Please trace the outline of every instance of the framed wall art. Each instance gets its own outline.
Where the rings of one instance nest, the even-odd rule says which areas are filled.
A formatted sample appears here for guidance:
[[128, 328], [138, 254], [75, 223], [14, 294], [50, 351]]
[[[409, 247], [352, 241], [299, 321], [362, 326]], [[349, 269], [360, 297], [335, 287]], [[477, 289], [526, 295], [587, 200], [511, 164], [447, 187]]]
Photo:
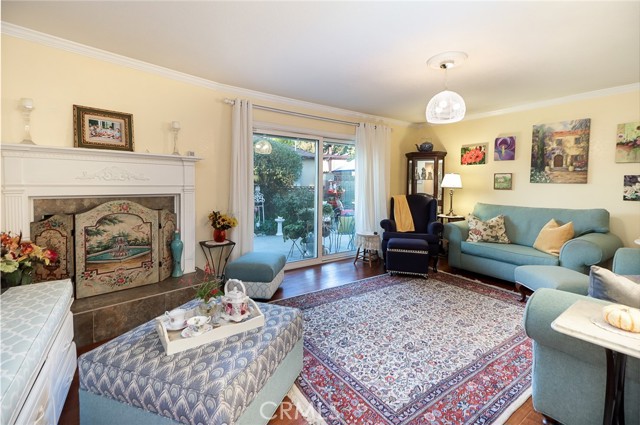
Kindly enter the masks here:
[[84, 148], [103, 149], [129, 151], [134, 151], [133, 130], [133, 123], [132, 114], [92, 108], [76, 105], [73, 106], [74, 126], [74, 146]]
[[461, 165], [477, 165], [486, 164], [486, 159], [488, 148], [488, 143], [483, 144], [465, 145], [461, 146]]
[[628, 201], [640, 201], [640, 175], [624, 175], [623, 200]]
[[510, 160], [514, 160], [515, 158], [516, 140], [515, 136], [509, 136], [507, 137], [499, 137], [495, 139], [494, 146], [494, 161]]
[[588, 159], [590, 135], [590, 118], [573, 120], [533, 126], [530, 178], [530, 183], [587, 183]]
[[640, 162], [640, 122], [630, 122], [632, 123], [618, 124], [617, 129], [617, 135], [615, 157], [615, 162], [620, 163], [635, 163]]
[[512, 190], [512, 173], [494, 173], [494, 190]]

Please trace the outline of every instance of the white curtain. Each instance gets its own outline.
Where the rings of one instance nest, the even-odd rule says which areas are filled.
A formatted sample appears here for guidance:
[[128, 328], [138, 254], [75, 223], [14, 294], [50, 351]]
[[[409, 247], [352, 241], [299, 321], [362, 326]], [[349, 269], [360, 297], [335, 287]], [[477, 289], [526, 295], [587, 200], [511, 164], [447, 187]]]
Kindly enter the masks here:
[[381, 220], [388, 217], [387, 208], [389, 189], [390, 166], [389, 161], [391, 128], [380, 124], [361, 123], [356, 130], [356, 174], [355, 178], [356, 190], [356, 209], [355, 218], [356, 232], [374, 232], [382, 233], [382, 229], [379, 225]]
[[232, 111], [232, 149], [230, 182], [231, 186], [229, 202], [231, 212], [238, 220], [238, 226], [233, 229], [233, 240], [237, 243], [231, 257], [236, 258], [253, 250], [254, 223], [253, 172], [253, 129], [252, 104], [249, 100], [236, 99]]

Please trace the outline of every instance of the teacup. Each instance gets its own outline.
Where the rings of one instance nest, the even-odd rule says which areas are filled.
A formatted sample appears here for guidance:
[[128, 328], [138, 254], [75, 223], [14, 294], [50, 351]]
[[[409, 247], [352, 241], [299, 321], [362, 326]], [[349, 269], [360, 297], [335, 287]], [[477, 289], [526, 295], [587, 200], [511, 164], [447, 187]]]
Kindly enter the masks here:
[[177, 308], [170, 311], [165, 312], [165, 316], [168, 318], [170, 327], [176, 327], [183, 326], [185, 322], [185, 318], [187, 310], [181, 308]]
[[194, 316], [187, 320], [187, 323], [189, 327], [194, 333], [198, 333], [202, 331], [205, 325], [210, 322], [211, 318], [210, 316]]

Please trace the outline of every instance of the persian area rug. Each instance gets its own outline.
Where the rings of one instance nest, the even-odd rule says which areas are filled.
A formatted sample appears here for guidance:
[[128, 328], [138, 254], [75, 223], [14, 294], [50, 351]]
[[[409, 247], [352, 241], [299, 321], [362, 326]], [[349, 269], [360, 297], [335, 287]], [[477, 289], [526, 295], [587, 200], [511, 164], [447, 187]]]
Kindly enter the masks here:
[[297, 388], [328, 424], [366, 425], [469, 424], [502, 424], [530, 395], [532, 347], [521, 326], [524, 307], [517, 294], [490, 287], [478, 282], [439, 271], [425, 279], [382, 275], [342, 286], [283, 300], [275, 303], [302, 309], [304, 316], [304, 368], [296, 382]]

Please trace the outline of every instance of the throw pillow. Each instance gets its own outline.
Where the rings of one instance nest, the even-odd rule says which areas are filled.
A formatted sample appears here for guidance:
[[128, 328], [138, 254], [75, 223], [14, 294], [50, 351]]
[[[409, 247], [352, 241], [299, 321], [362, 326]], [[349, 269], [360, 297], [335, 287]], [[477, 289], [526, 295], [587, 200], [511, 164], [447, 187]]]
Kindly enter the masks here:
[[621, 275], [618, 275], [607, 269], [596, 266], [591, 266], [589, 281], [588, 295], [592, 297], [614, 302], [636, 308], [640, 308], [640, 285]]
[[559, 256], [561, 247], [568, 241], [574, 237], [574, 230], [573, 223], [569, 222], [561, 226], [552, 218], [540, 231], [533, 245], [534, 249], [557, 256]]
[[488, 242], [509, 244], [510, 242], [507, 236], [504, 224], [504, 215], [499, 215], [486, 221], [483, 221], [472, 215], [468, 216], [469, 235], [467, 239], [468, 242]]

